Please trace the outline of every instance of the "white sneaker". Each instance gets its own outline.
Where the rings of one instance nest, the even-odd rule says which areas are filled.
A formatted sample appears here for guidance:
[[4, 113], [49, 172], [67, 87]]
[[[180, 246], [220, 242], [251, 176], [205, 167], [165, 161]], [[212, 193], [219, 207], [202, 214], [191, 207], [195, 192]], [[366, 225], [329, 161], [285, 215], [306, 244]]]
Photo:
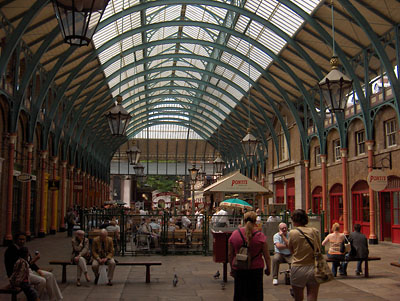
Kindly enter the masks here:
[[273, 283], [272, 281], [273, 285], [278, 285], [278, 279], [273, 279]]

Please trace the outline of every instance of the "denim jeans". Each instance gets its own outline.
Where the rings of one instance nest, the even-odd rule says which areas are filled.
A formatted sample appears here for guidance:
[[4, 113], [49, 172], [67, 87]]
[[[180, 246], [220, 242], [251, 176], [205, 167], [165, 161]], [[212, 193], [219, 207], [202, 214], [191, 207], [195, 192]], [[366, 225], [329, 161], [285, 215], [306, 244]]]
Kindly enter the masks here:
[[340, 254], [329, 254], [328, 252], [327, 256], [330, 260], [331, 259], [337, 260], [332, 262], [332, 272], [335, 277], [337, 276], [337, 268], [340, 267], [339, 269], [340, 273], [345, 273], [344, 266], [344, 264], [341, 264], [341, 261], [344, 261], [345, 258], [344, 255]]
[[[343, 269], [343, 273], [346, 273], [347, 271], [348, 260], [350, 259], [350, 255], [348, 254], [345, 255], [345, 260], [347, 261], [343, 262], [342, 269]], [[362, 262], [365, 260], [359, 260], [358, 259], [357, 264], [356, 272], [362, 273]]]

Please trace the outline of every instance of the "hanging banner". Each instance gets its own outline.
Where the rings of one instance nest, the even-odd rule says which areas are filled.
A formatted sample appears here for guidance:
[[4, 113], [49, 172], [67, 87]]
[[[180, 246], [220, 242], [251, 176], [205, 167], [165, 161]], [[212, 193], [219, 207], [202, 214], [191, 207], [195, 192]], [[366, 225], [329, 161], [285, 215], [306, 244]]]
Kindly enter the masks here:
[[374, 169], [368, 174], [367, 179], [368, 184], [371, 189], [375, 191], [381, 191], [385, 189], [387, 185], [388, 181], [388, 177], [384, 171], [379, 169]]

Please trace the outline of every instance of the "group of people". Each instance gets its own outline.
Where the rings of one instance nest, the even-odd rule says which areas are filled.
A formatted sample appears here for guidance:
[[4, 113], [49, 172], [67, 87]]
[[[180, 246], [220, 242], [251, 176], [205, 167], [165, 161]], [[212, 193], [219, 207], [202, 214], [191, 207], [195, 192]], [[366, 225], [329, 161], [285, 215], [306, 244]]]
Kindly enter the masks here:
[[[354, 232], [350, 233], [349, 237], [346, 237], [344, 233], [340, 233], [340, 226], [337, 222], [332, 225], [332, 233], [326, 236], [326, 237], [322, 243], [323, 247], [329, 243], [329, 249], [327, 255], [328, 258], [336, 260], [332, 262], [332, 272], [335, 277], [337, 276], [338, 267], [340, 276], [347, 276], [347, 271], [348, 259], [354, 258], [359, 259], [357, 262], [357, 267], [355, 271], [356, 275], [362, 275], [362, 266], [363, 258], [367, 258], [369, 253], [368, 247], [368, 243], [367, 239], [364, 234], [361, 233], [361, 224], [354, 224]], [[350, 243], [351, 248], [350, 252], [345, 252], [345, 243]]]
[[[274, 250], [274, 255], [272, 259], [272, 271], [273, 285], [278, 285], [279, 264], [288, 262], [290, 269], [290, 275], [291, 293], [296, 301], [304, 300], [304, 289], [307, 288], [307, 300], [312, 301], [318, 299], [319, 284], [314, 275], [315, 263], [314, 250], [320, 250], [321, 246], [319, 230], [308, 226], [308, 216], [304, 210], [298, 209], [293, 211], [291, 217], [293, 229], [289, 232], [286, 223], [279, 223], [279, 231], [273, 236]], [[257, 300], [263, 300], [263, 270], [266, 265], [265, 274], [270, 276], [271, 270], [271, 260], [265, 235], [256, 228], [257, 214], [251, 210], [244, 215], [244, 226], [233, 232], [229, 239], [229, 248], [228, 255], [231, 268], [231, 274], [234, 278], [234, 301]], [[328, 235], [322, 243], [322, 245], [330, 244], [327, 258], [334, 258], [343, 261], [341, 265], [342, 273], [346, 275], [347, 263], [346, 259], [353, 258], [358, 259], [356, 274], [361, 275], [361, 264], [368, 255], [368, 246], [366, 238], [360, 231], [360, 224], [354, 224], [354, 230], [348, 238], [339, 232], [339, 224], [333, 224], [332, 233]], [[343, 243], [346, 239], [350, 242], [353, 250], [345, 255], [343, 251]], [[337, 262], [333, 262], [332, 271], [335, 276], [338, 266]], [[238, 264], [245, 257], [249, 265]]]

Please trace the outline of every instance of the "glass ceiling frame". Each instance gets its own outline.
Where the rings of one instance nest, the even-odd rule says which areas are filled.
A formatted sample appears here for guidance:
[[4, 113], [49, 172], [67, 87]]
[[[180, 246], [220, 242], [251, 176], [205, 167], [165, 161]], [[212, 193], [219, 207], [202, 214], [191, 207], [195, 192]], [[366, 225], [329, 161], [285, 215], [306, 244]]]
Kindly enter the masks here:
[[[277, 55], [287, 43], [284, 39], [267, 27], [241, 14], [239, 10], [235, 10], [235, 5], [256, 14], [274, 24], [292, 37], [305, 21], [289, 8], [275, 0], [250, 0], [241, 2], [227, 1], [178, 1], [145, 1], [111, 0], [104, 15], [98, 31], [94, 37], [94, 44], [97, 49], [114, 38], [130, 30], [142, 28], [143, 32], [134, 34], [99, 52], [98, 57], [104, 67], [104, 72], [113, 95], [122, 94], [126, 108], [137, 113], [132, 120], [132, 125], [144, 116], [150, 117], [151, 108], [156, 101], [162, 102], [165, 95], [171, 89], [187, 94], [187, 88], [195, 98], [186, 98], [187, 106], [184, 106], [185, 98], [178, 99], [183, 110], [174, 112], [177, 117], [187, 117], [189, 107], [189, 119], [194, 121], [196, 113], [203, 114], [214, 126], [206, 137], [213, 134], [219, 126], [236, 107], [262, 73], [258, 69], [266, 70], [274, 59], [248, 39], [255, 40]], [[308, 13], [312, 12], [320, 1], [315, 0], [303, 1], [298, 0], [293, 2]], [[225, 48], [202, 45], [188, 44], [188, 37], [219, 44]], [[245, 36], [241, 38], [226, 31], [217, 31], [216, 26], [226, 26]], [[240, 76], [218, 63], [218, 61], [228, 64], [243, 74], [247, 74], [251, 77]], [[194, 58], [162, 57], [169, 54], [193, 54]], [[171, 21], [181, 21], [179, 25], [151, 27], [159, 23], [167, 23]], [[192, 26], [193, 21], [209, 23], [209, 27]], [[227, 111], [225, 115], [213, 108], [222, 105]], [[247, 60], [228, 52], [227, 47], [247, 58]], [[196, 70], [186, 71], [184, 65], [192, 65]], [[157, 89], [162, 82], [171, 82], [164, 85], [165, 91]], [[213, 61], [200, 59], [201, 55], [212, 57]], [[150, 97], [154, 100], [150, 105], [146, 100]], [[208, 109], [200, 105], [204, 102], [208, 103]], [[266, 129], [256, 125], [260, 133]], [[158, 41], [157, 45], [150, 46], [152, 41]], [[126, 50], [136, 48], [133, 53]], [[139, 108], [134, 104], [143, 104]], [[157, 100], [157, 93], [161, 97]]]

